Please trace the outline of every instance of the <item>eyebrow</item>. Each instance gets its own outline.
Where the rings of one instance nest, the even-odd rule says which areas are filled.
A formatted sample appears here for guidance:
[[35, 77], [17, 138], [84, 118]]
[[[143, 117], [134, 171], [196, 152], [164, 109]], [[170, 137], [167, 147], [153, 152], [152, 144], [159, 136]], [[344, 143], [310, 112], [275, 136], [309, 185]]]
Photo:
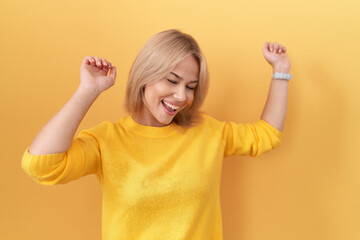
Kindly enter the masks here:
[[[173, 75], [177, 78], [182, 80], [184, 79], [177, 74], [173, 72], [171, 72], [169, 73]], [[192, 83], [198, 82], [198, 80], [191, 80], [193, 81], [189, 81]]]

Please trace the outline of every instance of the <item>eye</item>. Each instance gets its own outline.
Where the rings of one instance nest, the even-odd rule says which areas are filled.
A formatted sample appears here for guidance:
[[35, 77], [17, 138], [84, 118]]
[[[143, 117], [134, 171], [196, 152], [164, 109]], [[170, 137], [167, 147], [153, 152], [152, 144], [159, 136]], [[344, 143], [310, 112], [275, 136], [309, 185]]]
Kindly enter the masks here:
[[195, 90], [196, 87], [185, 86], [190, 90]]
[[173, 84], [177, 84], [177, 82], [173, 80], [169, 79], [167, 79], [167, 81]]

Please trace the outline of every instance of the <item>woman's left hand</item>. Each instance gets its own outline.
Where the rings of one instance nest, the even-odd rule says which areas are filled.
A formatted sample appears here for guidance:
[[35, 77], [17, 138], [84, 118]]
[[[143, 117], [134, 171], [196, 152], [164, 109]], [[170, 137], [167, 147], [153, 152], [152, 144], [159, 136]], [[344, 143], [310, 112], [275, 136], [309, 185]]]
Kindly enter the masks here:
[[291, 65], [290, 59], [286, 53], [286, 48], [280, 44], [276, 42], [265, 42], [265, 43], [262, 50], [265, 58], [269, 64], [273, 67], [274, 71], [274, 72], [278, 72], [289, 73]]

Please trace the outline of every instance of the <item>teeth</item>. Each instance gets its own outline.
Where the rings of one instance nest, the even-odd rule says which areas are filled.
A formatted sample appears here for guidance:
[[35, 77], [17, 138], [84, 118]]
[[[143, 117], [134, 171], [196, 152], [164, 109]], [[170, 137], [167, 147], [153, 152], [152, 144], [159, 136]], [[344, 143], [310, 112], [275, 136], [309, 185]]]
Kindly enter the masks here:
[[173, 109], [174, 110], [176, 110], [180, 108], [178, 107], [177, 107], [168, 103], [163, 100], [163, 103], [167, 106]]

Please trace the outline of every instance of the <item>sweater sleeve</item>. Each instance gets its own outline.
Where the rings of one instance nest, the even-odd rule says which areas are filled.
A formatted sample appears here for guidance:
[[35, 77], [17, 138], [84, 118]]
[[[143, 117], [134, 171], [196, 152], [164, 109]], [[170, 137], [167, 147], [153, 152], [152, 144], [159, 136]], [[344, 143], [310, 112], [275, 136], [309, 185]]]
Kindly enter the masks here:
[[261, 120], [252, 124], [238, 124], [231, 122], [226, 122], [224, 129], [223, 139], [225, 143], [225, 156], [234, 155], [249, 155], [253, 157], [257, 156], [261, 154], [269, 151], [279, 146], [281, 142], [282, 133], [264, 120]]
[[79, 135], [75, 138], [74, 138], [70, 147], [66, 152], [60, 153], [40, 155], [33, 155], [29, 153], [29, 146], [26, 150], [23, 156], [21, 165], [24, 171], [36, 182], [45, 185], [63, 184], [89, 174], [96, 174], [101, 183], [102, 179], [101, 147], [99, 144], [107, 138], [109, 128], [107, 124], [104, 122], [88, 130], [81, 131]]

